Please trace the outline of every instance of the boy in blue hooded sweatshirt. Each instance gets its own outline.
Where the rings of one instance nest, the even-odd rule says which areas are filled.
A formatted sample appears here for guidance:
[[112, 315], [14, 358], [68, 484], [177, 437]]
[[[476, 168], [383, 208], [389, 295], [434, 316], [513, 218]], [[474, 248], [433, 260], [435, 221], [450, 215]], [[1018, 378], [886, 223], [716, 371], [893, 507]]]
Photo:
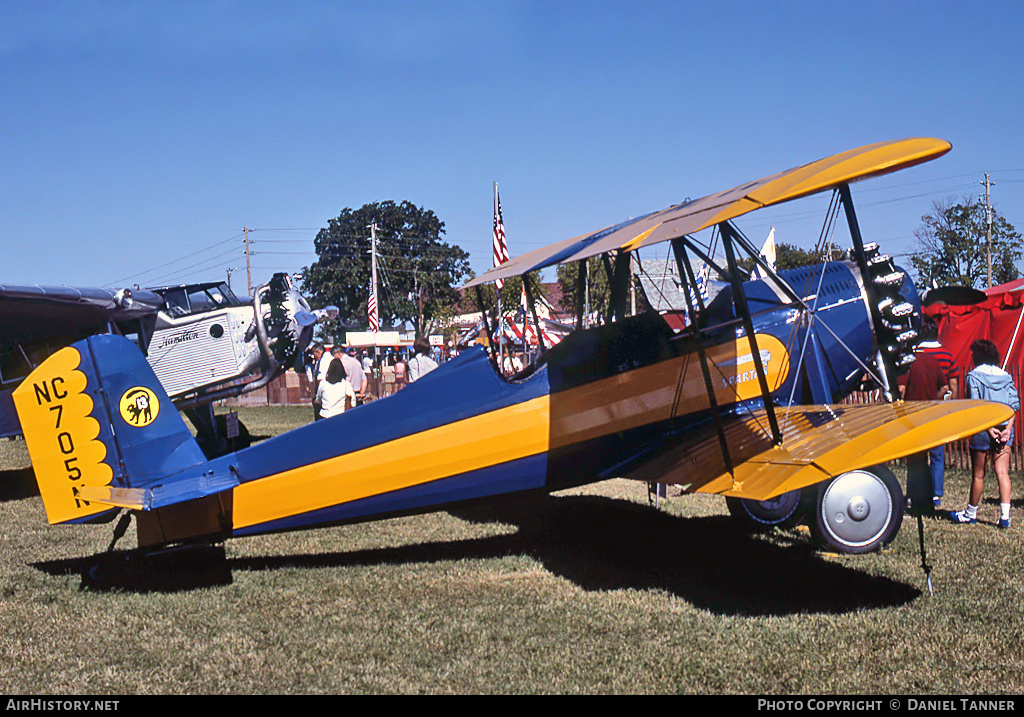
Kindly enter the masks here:
[[[957, 523], [976, 523], [977, 510], [983, 490], [987, 462], [990, 456], [998, 484], [1000, 507], [999, 528], [1008, 528], [1010, 524], [1010, 496], [1011, 492], [1009, 474], [1010, 450], [1013, 440], [1013, 418], [1005, 424], [988, 429], [971, 437], [970, 444], [973, 476], [968, 504], [965, 510], [952, 513], [950, 518]], [[966, 377], [966, 397], [1000, 402], [1009, 406], [1016, 412], [1020, 407], [1019, 397], [1009, 374], [999, 367], [999, 354], [994, 344], [986, 340], [977, 340], [970, 345], [975, 368]]]

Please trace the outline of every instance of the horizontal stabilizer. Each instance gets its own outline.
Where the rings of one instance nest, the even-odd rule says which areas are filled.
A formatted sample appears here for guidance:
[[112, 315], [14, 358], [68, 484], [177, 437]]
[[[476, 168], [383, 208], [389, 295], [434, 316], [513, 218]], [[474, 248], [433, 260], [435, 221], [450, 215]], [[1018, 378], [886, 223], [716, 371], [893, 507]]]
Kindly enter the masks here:
[[216, 494], [238, 486], [239, 482], [237, 475], [232, 472], [212, 474], [204, 473], [196, 477], [180, 476], [152, 488], [121, 488], [110, 486], [82, 487], [78, 493], [82, 499], [111, 506], [136, 510], [152, 510]]
[[1012, 409], [1000, 403], [972, 400], [861, 405], [801, 406], [775, 410], [783, 433], [783, 444], [775, 446], [764, 410], [736, 419], [725, 426], [725, 439], [732, 468], [730, 473], [717, 433], [709, 427], [626, 477], [647, 481], [680, 484], [685, 490], [759, 500], [765, 500], [854, 470], [879, 465], [966, 437], [1006, 421], [1014, 415]]

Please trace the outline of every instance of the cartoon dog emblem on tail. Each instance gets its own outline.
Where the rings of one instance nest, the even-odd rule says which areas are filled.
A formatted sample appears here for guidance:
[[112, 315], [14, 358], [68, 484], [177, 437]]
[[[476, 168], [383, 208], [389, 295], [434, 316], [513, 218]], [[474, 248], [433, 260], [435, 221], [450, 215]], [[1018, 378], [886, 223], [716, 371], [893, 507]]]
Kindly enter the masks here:
[[121, 417], [129, 424], [138, 427], [143, 427], [152, 423], [156, 418], [159, 412], [159, 401], [151, 390], [141, 385], [128, 390], [123, 394], [119, 404]]

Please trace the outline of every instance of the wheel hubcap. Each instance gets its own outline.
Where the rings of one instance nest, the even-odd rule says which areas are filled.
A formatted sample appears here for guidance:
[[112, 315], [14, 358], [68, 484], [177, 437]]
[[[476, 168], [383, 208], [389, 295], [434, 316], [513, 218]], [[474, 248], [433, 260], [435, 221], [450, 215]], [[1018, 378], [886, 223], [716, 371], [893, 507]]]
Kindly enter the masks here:
[[825, 527], [836, 541], [852, 547], [866, 545], [883, 534], [892, 519], [893, 509], [891, 494], [882, 480], [873, 474], [863, 471], [853, 471], [840, 476], [829, 484], [822, 499], [821, 509]]
[[870, 505], [862, 496], [858, 495], [851, 500], [848, 506], [847, 515], [852, 519], [856, 521], [861, 521], [867, 518], [870, 513]]

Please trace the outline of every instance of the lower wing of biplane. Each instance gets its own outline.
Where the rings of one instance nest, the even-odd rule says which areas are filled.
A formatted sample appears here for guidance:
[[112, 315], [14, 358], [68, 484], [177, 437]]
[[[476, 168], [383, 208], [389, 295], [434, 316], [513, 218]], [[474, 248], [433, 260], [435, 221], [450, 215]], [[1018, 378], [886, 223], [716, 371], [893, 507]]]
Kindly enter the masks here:
[[[694, 301], [695, 321], [678, 333], [653, 311], [625, 317], [619, 292], [609, 322], [572, 333], [513, 381], [504, 379], [483, 349], [470, 349], [393, 395], [208, 462], [138, 350], [118, 336], [94, 336], [54, 354], [26, 379], [14, 396], [50, 523], [96, 522], [126, 509], [135, 518], [142, 549], [374, 519], [536, 491], [552, 491], [616, 477], [682, 485], [687, 490], [722, 494], [772, 524], [799, 498], [813, 492], [816, 533], [830, 548], [853, 553], [874, 549], [894, 536], [903, 515], [903, 493], [883, 463], [1004, 423], [1012, 413], [1005, 405], [971, 401], [841, 406], [840, 399], [871, 374], [890, 397], [896, 370], [905, 366], [912, 349], [913, 286], [888, 258], [865, 250], [858, 237], [846, 182], [939, 156], [949, 144], [917, 140], [867, 147], [691, 203], [700, 222], [719, 215], [730, 285], [707, 305]], [[732, 251], [746, 242], [725, 220], [751, 208], [832, 187], [841, 194], [856, 246], [849, 259], [785, 272], [768, 271], [768, 280], [746, 280]], [[575, 260], [622, 238], [609, 262], [612, 286], [629, 288], [621, 273], [633, 248], [666, 231], [665, 221], [687, 228], [693, 217], [678, 206], [654, 221], [650, 216], [545, 253], [543, 261]], [[682, 250], [676, 258], [684, 285], [692, 289], [693, 271]], [[672, 239], [679, 250], [694, 245], [684, 236]]]

